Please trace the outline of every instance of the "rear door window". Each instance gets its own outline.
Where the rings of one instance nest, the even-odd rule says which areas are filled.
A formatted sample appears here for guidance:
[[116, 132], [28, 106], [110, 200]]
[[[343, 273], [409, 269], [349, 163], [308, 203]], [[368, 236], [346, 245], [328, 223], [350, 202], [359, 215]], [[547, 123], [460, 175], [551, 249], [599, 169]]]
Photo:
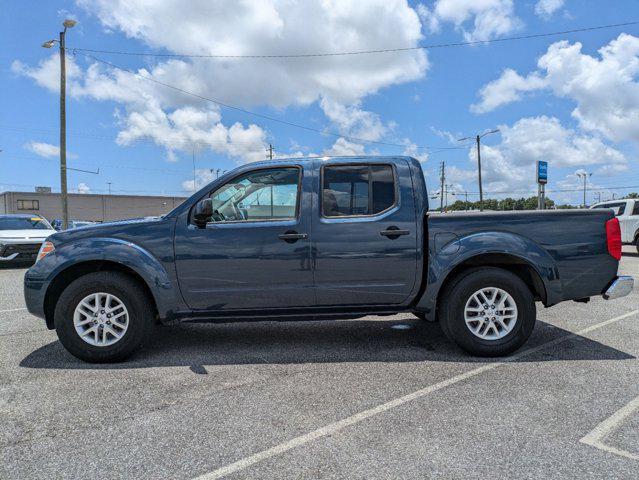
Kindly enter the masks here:
[[396, 185], [395, 176], [391, 165], [368, 164], [364, 165], [345, 165], [327, 166], [323, 168], [322, 183], [322, 216], [327, 217], [344, 217], [376, 215], [393, 207], [396, 203]]
[[633, 216], [638, 215], [639, 215], [639, 200], [637, 200], [634, 202], [634, 206], [632, 214]]

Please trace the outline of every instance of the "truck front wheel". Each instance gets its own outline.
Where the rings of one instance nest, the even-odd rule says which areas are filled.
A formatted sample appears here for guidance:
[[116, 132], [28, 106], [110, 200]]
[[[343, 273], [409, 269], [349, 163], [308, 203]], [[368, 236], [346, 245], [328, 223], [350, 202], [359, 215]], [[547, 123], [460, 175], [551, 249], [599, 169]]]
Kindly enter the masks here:
[[465, 271], [452, 281], [443, 296], [439, 311], [442, 328], [447, 337], [463, 349], [474, 355], [485, 357], [503, 356], [511, 353], [523, 345], [532, 333], [536, 318], [536, 308], [534, 298], [528, 286], [516, 275], [506, 270], [492, 267], [481, 267]]
[[143, 288], [133, 279], [127, 275], [119, 272], [104, 271], [87, 274], [77, 279], [68, 285], [59, 297], [54, 314], [55, 329], [61, 343], [71, 354], [82, 360], [93, 363], [102, 363], [121, 361], [139, 348], [153, 330], [154, 325], [153, 310]]

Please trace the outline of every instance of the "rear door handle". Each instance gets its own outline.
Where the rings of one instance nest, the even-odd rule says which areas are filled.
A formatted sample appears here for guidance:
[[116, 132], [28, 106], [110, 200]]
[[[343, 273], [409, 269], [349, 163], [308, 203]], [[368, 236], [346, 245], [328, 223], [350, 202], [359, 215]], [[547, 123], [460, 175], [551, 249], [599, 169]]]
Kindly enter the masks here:
[[288, 243], [294, 243], [298, 240], [302, 239], [306, 239], [308, 238], [308, 234], [304, 233], [298, 233], [292, 230], [278, 235], [278, 238]]
[[410, 230], [402, 230], [397, 227], [393, 226], [392, 226], [387, 229], [380, 232], [380, 235], [384, 236], [392, 240], [395, 239], [399, 238], [401, 236], [410, 234]]

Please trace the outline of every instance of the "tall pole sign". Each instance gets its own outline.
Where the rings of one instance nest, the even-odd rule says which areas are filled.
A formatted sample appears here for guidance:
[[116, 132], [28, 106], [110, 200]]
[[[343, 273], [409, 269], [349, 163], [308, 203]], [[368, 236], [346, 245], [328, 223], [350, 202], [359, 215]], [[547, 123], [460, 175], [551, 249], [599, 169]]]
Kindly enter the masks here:
[[538, 210], [545, 210], [545, 186], [548, 180], [548, 163], [545, 161], [537, 161], [536, 166], [536, 172], [538, 188]]

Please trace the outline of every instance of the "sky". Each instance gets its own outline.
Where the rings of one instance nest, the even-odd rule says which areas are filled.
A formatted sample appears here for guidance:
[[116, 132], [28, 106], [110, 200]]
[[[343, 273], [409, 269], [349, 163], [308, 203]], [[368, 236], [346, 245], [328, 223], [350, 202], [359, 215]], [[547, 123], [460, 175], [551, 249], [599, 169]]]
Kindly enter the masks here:
[[[414, 47], [501, 39], [639, 21], [639, 2], [632, 0], [583, 0], [351, 0], [253, 0], [249, 1], [179, 0], [83, 0], [52, 2], [5, 1], [0, 22], [5, 46], [0, 53], [0, 163], [0, 190], [30, 191], [36, 186], [49, 186], [59, 191], [59, 48], [41, 48], [43, 42], [57, 37], [64, 18], [78, 21], [67, 33], [67, 156], [70, 169], [69, 190], [86, 193], [186, 195], [214, 179], [222, 171], [265, 158], [271, 144], [277, 157], [324, 155], [411, 155], [421, 160], [430, 194], [438, 195], [440, 162], [444, 162], [450, 199], [478, 200], [476, 151], [472, 142], [458, 142], [460, 138], [500, 129], [482, 140], [482, 173], [485, 198], [532, 196], [536, 193], [535, 162], [542, 159], [550, 163], [547, 196], [561, 203], [581, 203], [583, 180], [577, 174], [588, 173], [588, 203], [639, 190], [639, 24], [545, 37], [480, 44], [418, 49]], [[367, 51], [404, 48], [396, 52], [294, 57], [289, 55]]]

